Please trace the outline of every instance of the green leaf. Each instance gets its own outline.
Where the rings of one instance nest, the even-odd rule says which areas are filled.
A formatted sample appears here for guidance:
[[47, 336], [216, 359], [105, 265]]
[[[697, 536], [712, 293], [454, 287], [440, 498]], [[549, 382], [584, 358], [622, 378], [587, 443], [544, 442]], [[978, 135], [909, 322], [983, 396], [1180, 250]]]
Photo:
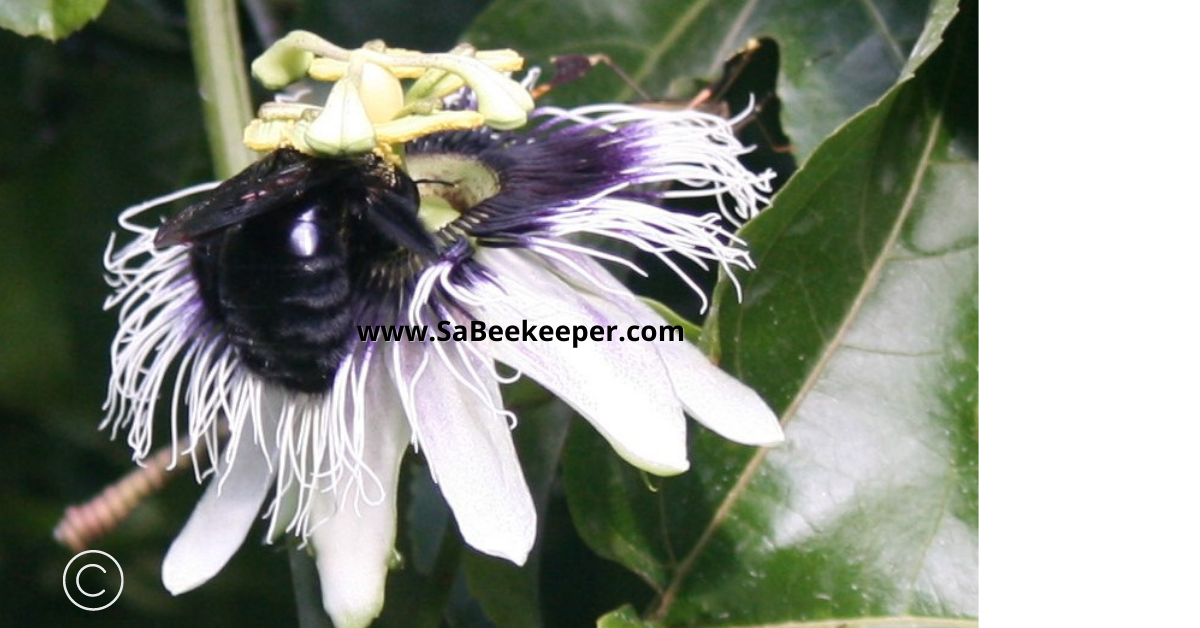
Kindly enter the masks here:
[[[745, 303], [721, 309], [719, 323], [726, 364], [782, 411], [789, 442], [779, 449], [759, 451], [751, 458], [673, 574], [655, 614], [686, 625], [727, 619], [713, 609], [728, 609], [737, 620], [758, 622], [835, 617], [894, 616], [969, 617], [977, 614], [978, 546], [977, 413], [978, 258], [977, 241], [977, 164], [967, 142], [951, 133], [954, 104], [971, 85], [956, 66], [971, 54], [963, 36], [939, 53], [939, 62], [850, 122], [815, 154], [805, 170], [779, 195], [774, 208], [743, 230], [761, 269], [744, 280]], [[750, 578], [728, 577], [730, 563], [746, 571]]]
[[58, 40], [78, 30], [100, 15], [108, 0], [0, 0], [0, 26], [24, 36], [36, 35], [52, 41]]
[[648, 623], [640, 619], [636, 611], [632, 606], [627, 605], [602, 616], [597, 622], [597, 628], [653, 628], [654, 624]]
[[663, 303], [649, 298], [643, 298], [642, 300], [664, 319], [667, 323], [681, 327], [684, 333], [684, 337], [687, 341], [695, 344], [700, 341], [703, 330], [697, 325], [688, 320]]
[[[693, 79], [715, 80], [725, 59], [755, 36], [775, 37], [782, 49], [782, 67], [778, 91], [784, 103], [784, 126], [799, 156], [806, 156], [838, 125], [882, 95], [896, 81], [925, 22], [926, 1], [890, 0], [850, 3], [839, 0], [758, 0], [620, 0], [600, 3], [587, 0], [502, 0], [492, 3], [466, 34], [467, 40], [481, 47], [516, 47], [535, 64], [548, 68], [551, 55], [605, 53], [628, 73], [637, 86], [655, 98], [689, 99], [697, 92]], [[601, 68], [574, 84], [555, 90], [550, 99], [560, 104], [632, 100], [636, 95], [635, 88], [621, 81], [613, 72]]]
[[[26, 40], [0, 33], [0, 75], [13, 77], [13, 88], [0, 98], [0, 113], [13, 114], [0, 132], [0, 147], [13, 149], [0, 158], [0, 256], [0, 293], [13, 295], [0, 303], [0, 326], [21, 332], [9, 334], [0, 356], [0, 406], [61, 414], [84, 435], [95, 431], [96, 397], [102, 397], [109, 367], [108, 350], [115, 318], [101, 309], [107, 291], [100, 260], [120, 209], [198, 180], [203, 174], [203, 138], [189, 58], [155, 50], [130, 52], [128, 58], [116, 59], [123, 43], [101, 38], [92, 31], [79, 37], [92, 53], [86, 55], [37, 39]], [[111, 450], [106, 437], [95, 440]], [[62, 390], [79, 390], [78, 394], [64, 395]]]
[[978, 583], [977, 378], [978, 295], [975, 22], [973, 7], [947, 30], [956, 3], [943, 0], [932, 9], [917, 62], [885, 96], [844, 125], [820, 147], [762, 215], [742, 229], [759, 269], [741, 278], [745, 301], [739, 303], [726, 283], [707, 329], [717, 334], [724, 366], [761, 393], [782, 415], [788, 442], [775, 449], [749, 450], [700, 431], [691, 442], [692, 471], [661, 481], [652, 493], [587, 430], [572, 431], [563, 470], [576, 523], [593, 549], [639, 573], [660, 595], [647, 616], [669, 626], [770, 625], [838, 618], [836, 625], [975, 625]]

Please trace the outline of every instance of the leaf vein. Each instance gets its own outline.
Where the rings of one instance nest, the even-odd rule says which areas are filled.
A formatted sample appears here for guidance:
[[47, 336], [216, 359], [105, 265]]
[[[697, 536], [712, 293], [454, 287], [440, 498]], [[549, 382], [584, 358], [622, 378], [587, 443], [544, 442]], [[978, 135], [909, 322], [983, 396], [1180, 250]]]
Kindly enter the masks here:
[[889, 50], [897, 62], [898, 67], [902, 67], [905, 61], [904, 53], [878, 8], [873, 0], [861, 0], [864, 8], [868, 15], [875, 24], [881, 35], [887, 43]]
[[[786, 426], [816, 384], [840, 347], [844, 338], [882, 275], [884, 266], [890, 259], [916, 201], [919, 189], [931, 162], [931, 157], [942, 122], [939, 111], [930, 122], [922, 151], [912, 175], [909, 186], [899, 212], [885, 241], [877, 252], [858, 293], [843, 318], [831, 342], [827, 345], [795, 397], [781, 416], [781, 422]], [[651, 620], [662, 620], [678, 595], [682, 583], [701, 554], [751, 482], [769, 450], [759, 447], [718, 508], [693, 547], [681, 562], [650, 616]]]
[[[673, 23], [665, 35], [652, 47], [648, 49], [648, 54], [637, 69], [631, 76], [633, 85], [640, 85], [658, 65], [661, 59], [690, 28], [708, 6], [712, 4], [712, 0], [701, 0], [696, 2]], [[630, 100], [634, 95], [634, 87], [631, 85], [624, 88], [615, 100], [621, 102]]]

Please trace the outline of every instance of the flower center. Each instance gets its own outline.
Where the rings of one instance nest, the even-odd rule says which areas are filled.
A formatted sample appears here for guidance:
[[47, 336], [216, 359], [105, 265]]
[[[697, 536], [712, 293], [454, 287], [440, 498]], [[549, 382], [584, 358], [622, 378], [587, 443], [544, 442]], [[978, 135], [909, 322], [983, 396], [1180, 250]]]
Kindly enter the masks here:
[[[275, 43], [252, 64], [252, 72], [267, 88], [279, 88], [306, 77], [335, 83], [323, 107], [293, 103], [267, 103], [245, 130], [244, 141], [252, 149], [263, 152], [290, 147], [310, 155], [333, 157], [356, 155], [373, 151], [398, 163], [403, 163], [403, 144], [442, 131], [482, 128], [513, 129], [524, 125], [535, 104], [527, 90], [505, 73], [522, 68], [524, 59], [512, 50], [478, 50], [464, 43], [447, 53], [429, 53], [389, 48], [377, 40], [348, 51], [305, 31], [295, 31]], [[475, 105], [469, 109], [445, 109], [443, 99], [467, 87], [473, 95]]]
[[436, 233], [451, 227], [453, 223], [468, 214], [469, 210], [499, 193], [501, 184], [497, 173], [481, 161], [465, 154], [443, 154], [411, 155], [407, 162], [407, 172], [418, 184], [422, 200], [419, 218], [430, 231]]

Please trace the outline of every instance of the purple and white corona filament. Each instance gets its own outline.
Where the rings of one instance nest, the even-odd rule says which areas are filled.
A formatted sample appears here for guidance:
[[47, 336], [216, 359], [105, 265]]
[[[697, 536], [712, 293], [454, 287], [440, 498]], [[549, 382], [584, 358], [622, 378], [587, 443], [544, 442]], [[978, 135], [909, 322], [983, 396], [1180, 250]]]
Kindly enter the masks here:
[[[537, 517], [509, 434], [517, 418], [502, 405], [500, 363], [538, 381], [585, 417], [627, 461], [654, 474], [669, 475], [687, 470], [685, 413], [731, 440], [754, 445], [777, 443], [783, 437], [773, 414], [758, 396], [687, 343], [399, 341], [358, 342], [355, 326], [484, 322], [489, 325], [659, 325], [665, 321], [613, 277], [599, 261], [640, 269], [576, 236], [599, 236], [656, 255], [704, 298], [678, 261], [733, 270], [751, 268], [750, 257], [717, 214], [697, 217], [664, 210], [659, 204], [675, 195], [718, 198], [727, 217], [743, 221], [764, 205], [770, 175], [747, 172], [736, 159], [744, 151], [726, 120], [695, 111], [663, 112], [618, 105], [534, 109], [521, 128], [495, 98], [516, 98], [501, 70], [460, 69], [467, 87], [440, 94], [446, 116], [398, 142], [392, 134], [416, 114], [377, 116], [362, 63], [390, 68], [383, 57], [339, 53], [315, 45], [317, 56], [344, 63], [352, 110], [362, 100], [373, 149], [336, 151], [352, 144], [340, 136], [330, 143], [317, 125], [285, 129], [277, 150], [227, 184], [195, 187], [127, 210], [120, 219], [134, 240], [105, 254], [120, 324], [113, 346], [106, 427], [125, 434], [137, 460], [148, 455], [156, 439], [155, 410], [164, 405], [171, 439], [184, 434], [218, 453], [198, 474], [215, 476], [163, 563], [163, 581], [176, 594], [201, 585], [220, 570], [264, 511], [270, 519], [269, 540], [294, 533], [314, 549], [326, 608], [338, 627], [367, 625], [379, 612], [396, 536], [395, 497], [401, 458], [410, 445], [422, 450], [466, 541], [480, 551], [523, 564], [534, 541]], [[151, 210], [191, 194], [197, 207], [183, 237], [164, 238]], [[309, 367], [304, 361], [310, 349], [330, 364]], [[273, 242], [287, 252], [283, 261], [267, 256]], [[456, 122], [478, 113], [484, 122]], [[258, 267], [271, 281], [250, 276]], [[411, 181], [420, 198], [405, 195]]]

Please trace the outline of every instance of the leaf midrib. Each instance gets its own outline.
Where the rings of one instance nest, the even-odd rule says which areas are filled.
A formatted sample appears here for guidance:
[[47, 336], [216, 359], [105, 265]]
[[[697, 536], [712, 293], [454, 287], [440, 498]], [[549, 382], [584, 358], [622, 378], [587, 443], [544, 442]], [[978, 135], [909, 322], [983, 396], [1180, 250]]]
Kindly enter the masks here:
[[[914, 205], [931, 160], [932, 153], [942, 122], [940, 110], [931, 121], [923, 148], [901, 208], [883, 245], [876, 256], [859, 291], [833, 337], [827, 345], [795, 397], [782, 414], [781, 423], [786, 426], [818, 382], [833, 357], [842, 346], [845, 336], [880, 279], [884, 267], [890, 259]], [[660, 602], [649, 617], [654, 620], [661, 620], [669, 610], [692, 567], [753, 478], [768, 453], [768, 448], [759, 448], [749, 462], [718, 508], [693, 547], [681, 563], [660, 598]]]
[[632, 85], [625, 86], [613, 102], [628, 102], [635, 94], [635, 85], [641, 85], [657, 65], [662, 57], [699, 17], [711, 4], [714, 0], [700, 0], [695, 3], [674, 22], [664, 36], [650, 49], [640, 65], [631, 75]]

